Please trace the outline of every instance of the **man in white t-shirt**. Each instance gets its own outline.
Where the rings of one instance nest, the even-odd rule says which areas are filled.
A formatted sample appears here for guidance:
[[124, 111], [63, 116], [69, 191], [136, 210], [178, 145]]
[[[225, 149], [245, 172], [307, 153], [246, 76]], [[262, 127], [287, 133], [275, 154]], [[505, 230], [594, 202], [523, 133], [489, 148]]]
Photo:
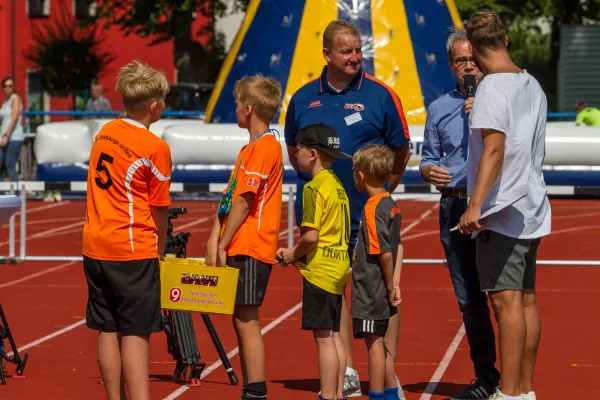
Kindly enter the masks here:
[[476, 241], [476, 262], [482, 291], [487, 292], [498, 321], [501, 369], [501, 388], [489, 399], [520, 400], [535, 400], [532, 382], [541, 330], [535, 294], [536, 260], [541, 237], [551, 232], [551, 212], [542, 171], [545, 146], [547, 103], [545, 95], [537, 80], [512, 62], [507, 50], [508, 40], [503, 26], [497, 14], [492, 12], [476, 13], [465, 27], [473, 53], [485, 75], [477, 90], [469, 121], [470, 131], [468, 153], [467, 182], [468, 208], [461, 218], [459, 228], [462, 233], [472, 234]]

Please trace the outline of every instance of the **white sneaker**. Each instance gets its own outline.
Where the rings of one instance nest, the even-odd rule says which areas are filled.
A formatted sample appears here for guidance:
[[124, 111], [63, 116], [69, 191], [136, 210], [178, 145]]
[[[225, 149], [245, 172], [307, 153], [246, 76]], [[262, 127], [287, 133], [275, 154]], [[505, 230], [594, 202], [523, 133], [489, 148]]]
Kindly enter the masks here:
[[[401, 386], [401, 384], [398, 377], [396, 375], [396, 383], [398, 388], [398, 392], [399, 398], [400, 400], [404, 400], [405, 398], [405, 396]], [[531, 399], [534, 400], [536, 399]], [[529, 400], [528, 398], [527, 400]]]
[[490, 396], [489, 396], [488, 400], [503, 400], [505, 399], [503, 395], [498, 388], [495, 393]]
[[521, 399], [524, 400], [536, 400], [536, 396], [534, 392], [532, 391], [528, 392], [530, 393], [524, 394], [522, 392], [521, 397]]
[[345, 375], [344, 383], [343, 388], [343, 397], [358, 397], [362, 396], [360, 382], [357, 371], [354, 371], [354, 373]]

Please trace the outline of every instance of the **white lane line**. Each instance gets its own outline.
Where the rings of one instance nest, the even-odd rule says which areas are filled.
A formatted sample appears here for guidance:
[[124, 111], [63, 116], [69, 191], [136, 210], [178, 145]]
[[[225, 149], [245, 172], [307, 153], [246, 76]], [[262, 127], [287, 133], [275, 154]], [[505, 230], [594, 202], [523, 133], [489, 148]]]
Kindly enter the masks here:
[[403, 237], [402, 240], [402, 241], [406, 241], [411, 239], [415, 239], [421, 237], [428, 236], [436, 234], [439, 234], [439, 230], [434, 230], [432, 231], [427, 231], [411, 235]]
[[32, 274], [26, 276], [16, 280], [0, 284], [0, 288], [11, 286], [19, 283], [27, 281], [33, 278], [53, 272], [58, 270], [63, 269], [76, 263], [75, 261], [71, 261], [48, 269], [45, 269], [39, 272]]
[[401, 230], [401, 235], [402, 235], [408, 232], [423, 221], [424, 220], [434, 211], [438, 208], [439, 208], [439, 203], [440, 202], [436, 203], [429, 209], [423, 213], [418, 218]]
[[177, 227], [178, 232], [179, 230], [199, 224], [208, 220], [212, 220], [214, 217], [215, 216], [210, 216], [208, 217], [204, 217], [196, 220], [187, 224], [182, 225]]
[[[270, 323], [261, 330], [261, 334], [264, 335], [289, 317], [301, 308], [302, 304], [301, 302], [290, 309], [281, 315], [275, 320]], [[175, 399], [188, 390], [190, 388], [187, 386], [182, 386], [162, 400], [171, 400]], [[222, 365], [222, 361], [218, 360], [212, 364], [207, 368], [203, 372], [200, 378], [202, 379], [211, 373]], [[230, 359], [238, 354], [240, 348], [236, 347], [227, 354], [227, 358]]]
[[58, 222], [79, 221], [83, 220], [82, 219], [81, 216], [77, 216], [79, 217], [74, 217], [56, 218], [52, 219], [36, 220], [32, 221], [30, 220], [26, 223], [28, 227], [32, 225], [38, 225], [42, 224], [43, 225], [50, 224]]
[[[281, 238], [288, 234], [289, 230], [290, 229], [285, 229], [279, 233], [279, 238]], [[295, 235], [296, 233], [296, 232], [300, 233], [300, 229], [298, 227], [294, 227], [293, 231]]]
[[[63, 231], [74, 227], [83, 225], [85, 221], [81, 221], [75, 223], [44, 231], [31, 235], [27, 236], [26, 239], [27, 240], [45, 237], [53, 233]], [[10, 239], [3, 242], [0, 242], [0, 246], [3, 246], [9, 243]], [[15, 237], [15, 243], [20, 242], [20, 237]]]
[[460, 328], [452, 341], [438, 366], [425, 389], [423, 394], [421, 395], [420, 400], [429, 400], [434, 392], [438, 384], [441, 380], [455, 353], [458, 347], [463, 339], [465, 335], [465, 329], [464, 324], [461, 324]]
[[[80, 326], [86, 323], [86, 319], [83, 319], [60, 330], [48, 335], [43, 337], [23, 346], [20, 347], [16, 350], [20, 353], [28, 348], [36, 346], [55, 337], [59, 336]], [[10, 358], [15, 353], [11, 352], [7, 353]]]
[[[63, 202], [46, 205], [29, 209], [26, 210], [26, 214], [28, 215], [32, 213], [62, 206], [71, 203], [71, 201], [63, 201]], [[17, 211], [14, 216], [20, 215], [22, 211]]]

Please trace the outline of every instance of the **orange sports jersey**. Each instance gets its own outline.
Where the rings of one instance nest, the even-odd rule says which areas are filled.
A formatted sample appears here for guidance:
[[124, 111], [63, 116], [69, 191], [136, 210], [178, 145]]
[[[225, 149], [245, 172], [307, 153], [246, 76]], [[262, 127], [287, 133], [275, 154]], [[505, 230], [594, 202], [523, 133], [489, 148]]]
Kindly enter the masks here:
[[[244, 146], [239, 154], [230, 179], [235, 185], [235, 190], [232, 197], [232, 205], [240, 194], [251, 192], [255, 195], [249, 214], [234, 236], [227, 251], [228, 256], [241, 255], [246, 255], [268, 264], [275, 264], [276, 253], [279, 240], [279, 235], [282, 201], [283, 158], [281, 146], [271, 130], [258, 138], [254, 143]], [[226, 217], [222, 228], [224, 229], [226, 222]]]
[[130, 119], [117, 119], [104, 125], [96, 137], [90, 155], [87, 185], [87, 196], [86, 219], [83, 231], [83, 255], [98, 260], [126, 261], [153, 258], [158, 258], [157, 235], [156, 226], [151, 214], [151, 206], [170, 206], [170, 180], [172, 161], [168, 145], [141, 124]]

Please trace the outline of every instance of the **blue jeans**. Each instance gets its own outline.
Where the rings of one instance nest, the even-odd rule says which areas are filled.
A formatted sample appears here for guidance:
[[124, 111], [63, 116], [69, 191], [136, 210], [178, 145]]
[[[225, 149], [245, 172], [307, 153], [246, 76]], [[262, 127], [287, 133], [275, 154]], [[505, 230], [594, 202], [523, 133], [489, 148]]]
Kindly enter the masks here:
[[4, 161], [8, 171], [9, 179], [10, 181], [15, 182], [19, 180], [18, 172], [17, 171], [16, 166], [19, 159], [20, 151], [24, 141], [9, 141], [5, 147], [0, 147], [0, 168]]
[[501, 375], [495, 366], [496, 358], [495, 337], [488, 306], [486, 294], [480, 290], [479, 280], [476, 266], [475, 249], [475, 241], [468, 235], [461, 234], [459, 231], [449, 232], [450, 229], [456, 226], [467, 207], [467, 199], [447, 196], [442, 196], [440, 203], [440, 209], [439, 218], [441, 242], [445, 252], [451, 279], [460, 310], [462, 312], [466, 333], [470, 348], [470, 356], [473, 363], [476, 378], [494, 387], [498, 384]]

